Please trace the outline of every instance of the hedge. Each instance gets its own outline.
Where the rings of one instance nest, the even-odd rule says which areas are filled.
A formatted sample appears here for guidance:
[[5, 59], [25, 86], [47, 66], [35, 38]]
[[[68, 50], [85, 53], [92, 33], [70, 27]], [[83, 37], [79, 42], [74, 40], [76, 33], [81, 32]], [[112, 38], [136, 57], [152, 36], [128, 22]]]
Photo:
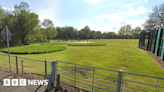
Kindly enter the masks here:
[[[42, 46], [24, 46], [10, 47], [10, 53], [13, 54], [34, 54], [49, 53], [59, 51], [61, 51], [67, 49], [67, 47], [63, 46], [56, 46], [44, 45]], [[0, 51], [6, 53], [8, 53], [8, 48], [4, 48], [6, 49], [1, 49]]]

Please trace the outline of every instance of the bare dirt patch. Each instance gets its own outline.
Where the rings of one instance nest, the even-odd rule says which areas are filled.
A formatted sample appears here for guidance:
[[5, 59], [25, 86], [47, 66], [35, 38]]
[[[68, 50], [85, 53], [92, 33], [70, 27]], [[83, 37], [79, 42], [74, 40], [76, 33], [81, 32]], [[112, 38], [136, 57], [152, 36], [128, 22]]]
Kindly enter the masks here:
[[[78, 73], [82, 75], [82, 77], [83, 75], [86, 80], [87, 72], [93, 71], [92, 70], [92, 69], [81, 68], [77, 68], [76, 71], [76, 73]], [[73, 68], [72, 70], [75, 72], [75, 70]]]
[[125, 69], [129, 67], [128, 66], [122, 65], [121, 67]]
[[125, 55], [130, 55], [130, 53], [126, 52], [122, 53]]
[[92, 71], [92, 69], [88, 68], [76, 68], [76, 72], [75, 69], [70, 69], [72, 70], [68, 69], [70, 70], [66, 69], [63, 69], [66, 71], [74, 74], [75, 72], [80, 74], [81, 75], [85, 77], [86, 75], [87, 77], [87, 73]]

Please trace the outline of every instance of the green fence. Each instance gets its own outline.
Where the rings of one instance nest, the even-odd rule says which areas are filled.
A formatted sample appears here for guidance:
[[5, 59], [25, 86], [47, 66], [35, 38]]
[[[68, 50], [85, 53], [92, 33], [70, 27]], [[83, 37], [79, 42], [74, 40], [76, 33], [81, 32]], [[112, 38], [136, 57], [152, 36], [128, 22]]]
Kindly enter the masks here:
[[163, 55], [164, 57], [164, 38], [163, 40], [164, 36], [164, 32], [163, 29], [157, 29], [159, 30], [153, 29], [155, 30], [143, 31], [140, 33], [139, 42], [139, 48], [146, 49], [150, 51], [152, 51], [152, 53], [153, 53], [159, 57], [163, 60], [164, 60]]

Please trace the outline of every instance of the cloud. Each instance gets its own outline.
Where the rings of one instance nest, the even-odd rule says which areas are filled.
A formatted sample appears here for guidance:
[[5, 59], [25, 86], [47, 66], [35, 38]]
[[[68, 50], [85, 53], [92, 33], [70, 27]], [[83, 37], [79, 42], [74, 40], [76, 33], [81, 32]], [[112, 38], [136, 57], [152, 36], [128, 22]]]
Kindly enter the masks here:
[[132, 7], [130, 7], [127, 13], [127, 15], [131, 16], [132, 15], [138, 15], [143, 14], [147, 12], [147, 9], [142, 6], [139, 6], [138, 10], [136, 10]]
[[148, 0], [145, 0], [145, 2], [148, 2]]
[[1, 8], [10, 12], [14, 11], [16, 9], [10, 8], [3, 7]]
[[98, 26], [102, 31], [113, 31], [117, 33], [121, 26], [124, 25], [131, 24], [133, 29], [134, 27], [138, 26], [142, 27], [142, 23], [144, 23], [145, 19], [146, 18], [140, 19], [138, 20], [133, 18], [133, 17], [143, 14], [147, 13], [147, 9], [142, 6], [140, 6], [136, 9], [135, 9], [129, 4], [124, 5], [129, 9], [125, 11], [122, 11], [124, 10], [115, 13], [105, 14], [97, 15], [92, 18], [100, 19], [104, 19], [109, 21], [109, 23], [108, 24], [104, 24], [100, 26], [96, 25], [95, 26], [94, 30], [95, 29], [97, 28], [98, 30]]
[[[117, 30], [118, 26], [113, 24], [112, 25], [110, 24], [92, 24], [94, 23], [89, 20], [85, 19], [83, 19], [82, 23], [81, 23], [79, 28], [77, 29], [80, 30], [86, 26], [89, 26], [91, 30], [104, 32], [108, 32], [113, 31], [117, 33], [118, 29]], [[115, 27], [115, 28], [112, 27], [116, 26]], [[113, 28], [113, 29], [112, 30], [112, 28]]]
[[[132, 28], [134, 28], [138, 26], [140, 26], [142, 29], [142, 24], [144, 23], [145, 19], [145, 18], [137, 20], [136, 18], [133, 18], [139, 15], [147, 13], [147, 9], [142, 6], [139, 6], [139, 7], [135, 9], [129, 4], [126, 5], [127, 9], [128, 10], [124, 11], [123, 10], [118, 12], [105, 14], [103, 14], [97, 15], [92, 17], [98, 22], [96, 23], [95, 23], [89, 20], [85, 19], [83, 19], [83, 20], [79, 29], [80, 29], [86, 26], [87, 24], [91, 29], [92, 30], [98, 31], [100, 30], [102, 32], [109, 32], [114, 31], [112, 32], [118, 33], [119, 30], [121, 26], [129, 24], [131, 24]], [[106, 20], [107, 22], [103, 24], [102, 25], [102, 20]]]
[[102, 25], [100, 25], [101, 28], [102, 26], [102, 28], [106, 26]]
[[115, 13], [105, 14], [97, 15], [93, 17], [95, 18], [107, 18], [114, 21], [120, 21], [124, 19], [125, 18], [127, 18], [131, 16], [143, 14], [147, 12], [147, 9], [142, 6], [139, 6], [137, 10], [136, 10], [132, 7], [128, 7], [130, 8], [126, 11], [120, 11]]
[[102, 22], [102, 20], [98, 19], [95, 20], [98, 22]]
[[154, 13], [154, 11], [153, 10], [149, 10], [150, 13]]
[[99, 2], [101, 0], [83, 0], [85, 1], [95, 3]]
[[50, 9], [45, 9], [39, 12], [42, 12], [40, 13], [46, 12], [52, 10], [52, 8], [48, 8]]
[[85, 19], [83, 19], [83, 23], [82, 21], [81, 26], [85, 26], [89, 24], [91, 22], [89, 20]]
[[[56, 18], [57, 17], [52, 14], [42, 14], [42, 16], [39, 16], [39, 19], [42, 23], [44, 19], [49, 19], [53, 21], [53, 23], [55, 23], [56, 19]], [[41, 15], [40, 13], [39, 15]], [[54, 24], [54, 25], [55, 25], [56, 24]]]
[[131, 7], [131, 4], [126, 4], [125, 7]]

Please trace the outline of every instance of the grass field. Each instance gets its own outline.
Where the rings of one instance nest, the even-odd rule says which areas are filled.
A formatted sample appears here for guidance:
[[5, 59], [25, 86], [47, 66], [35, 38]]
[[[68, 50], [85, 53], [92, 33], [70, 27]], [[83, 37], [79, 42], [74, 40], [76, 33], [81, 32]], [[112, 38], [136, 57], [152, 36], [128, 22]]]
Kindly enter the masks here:
[[[137, 48], [138, 44], [138, 40], [136, 39], [102, 39], [100, 40], [88, 40], [95, 43], [99, 43], [106, 44], [105, 46], [68, 46], [65, 44], [63, 44], [67, 42], [60, 42], [62, 46], [66, 46], [67, 48], [66, 50], [57, 52], [41, 54], [36, 54], [20, 55], [16, 55], [18, 56], [36, 59], [43, 60], [51, 61], [56, 60], [70, 62], [74, 63], [87, 65], [105, 68], [117, 70], [122, 70], [126, 72], [138, 73], [141, 74], [155, 76], [160, 77], [164, 77], [164, 69], [160, 68], [159, 64], [145, 51]], [[25, 60], [24, 62], [25, 68], [26, 71], [33, 72], [41, 74], [44, 74], [44, 63], [35, 62], [33, 61], [29, 61]], [[151, 84], [156, 82], [154, 80], [145, 79], [140, 77], [134, 76], [130, 76], [132, 77], [127, 77], [127, 79], [133, 79], [138, 80], [142, 82], [146, 82], [149, 80]], [[8, 67], [8, 58], [0, 55], [0, 65], [3, 66]], [[12, 64], [12, 68], [16, 69], [15, 68], [15, 58], [13, 57], [11, 58]], [[142, 87], [145, 89], [152, 89], [146, 86]], [[157, 92], [164, 92], [164, 90], [159, 89]], [[36, 43], [38, 44], [31, 44], [32, 47], [41, 43]], [[163, 86], [164, 82], [160, 82], [159, 84]], [[133, 86], [138, 87], [138, 85], [137, 84], [133, 84]], [[54, 41], [50, 41], [50, 43], [54, 43]], [[50, 72], [50, 69], [47, 70]], [[21, 60], [19, 60], [20, 64]], [[47, 66], [50, 67], [50, 65]], [[21, 68], [22, 67], [18, 68], [21, 69]]]

